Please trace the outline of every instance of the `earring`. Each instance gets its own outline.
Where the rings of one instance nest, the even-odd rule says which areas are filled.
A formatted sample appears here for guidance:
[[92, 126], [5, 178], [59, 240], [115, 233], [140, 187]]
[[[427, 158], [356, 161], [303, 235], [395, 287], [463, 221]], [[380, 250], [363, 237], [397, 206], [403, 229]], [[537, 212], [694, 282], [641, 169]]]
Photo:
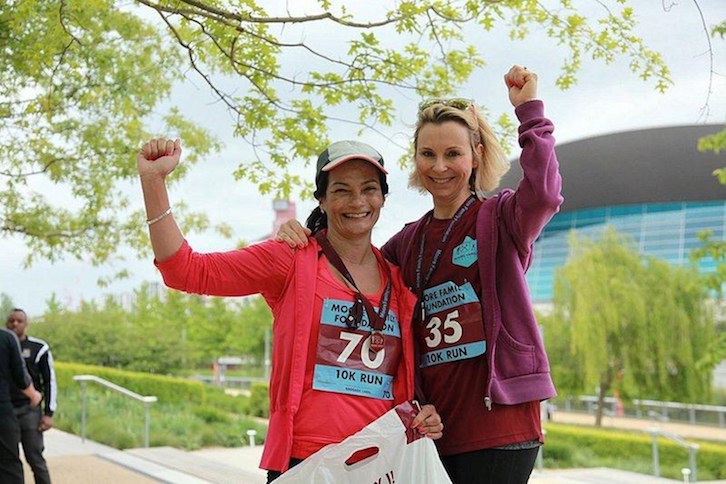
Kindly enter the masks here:
[[323, 208], [321, 206], [320, 210], [321, 214], [325, 215], [325, 212]]

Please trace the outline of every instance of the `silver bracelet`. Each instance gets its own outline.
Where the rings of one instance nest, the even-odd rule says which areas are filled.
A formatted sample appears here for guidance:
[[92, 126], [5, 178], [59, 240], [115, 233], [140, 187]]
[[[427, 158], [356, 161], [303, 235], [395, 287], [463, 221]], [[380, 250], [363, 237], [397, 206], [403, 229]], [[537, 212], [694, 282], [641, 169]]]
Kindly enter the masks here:
[[171, 214], [172, 210], [171, 205], [170, 207], [158, 216], [154, 218], [146, 220], [147, 227], [148, 226], [150, 226], [158, 222], [170, 214]]

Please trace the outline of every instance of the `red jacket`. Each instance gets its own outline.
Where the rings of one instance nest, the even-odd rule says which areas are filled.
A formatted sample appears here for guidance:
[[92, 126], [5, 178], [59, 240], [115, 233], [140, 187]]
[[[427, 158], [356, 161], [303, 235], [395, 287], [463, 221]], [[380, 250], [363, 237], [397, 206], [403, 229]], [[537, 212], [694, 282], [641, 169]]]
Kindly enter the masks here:
[[[243, 296], [260, 293], [272, 310], [274, 339], [270, 383], [270, 420], [260, 468], [283, 471], [288, 469], [292, 445], [294, 417], [300, 405], [306, 366], [306, 358], [310, 337], [317, 280], [317, 267], [320, 248], [313, 237], [307, 247], [294, 251], [282, 242], [268, 241], [241, 249], [222, 253], [194, 253], [186, 241], [175, 255], [157, 265], [167, 286], [186, 292], [222, 296]], [[415, 299], [403, 283], [398, 268], [391, 266], [393, 297], [397, 297], [403, 356], [394, 380], [394, 405], [413, 398], [413, 341], [410, 322]]]

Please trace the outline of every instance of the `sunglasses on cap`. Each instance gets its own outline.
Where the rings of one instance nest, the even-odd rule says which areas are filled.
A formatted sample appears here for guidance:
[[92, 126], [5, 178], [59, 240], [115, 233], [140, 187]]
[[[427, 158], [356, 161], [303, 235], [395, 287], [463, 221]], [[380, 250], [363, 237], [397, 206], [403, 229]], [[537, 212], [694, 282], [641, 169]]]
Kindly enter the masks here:
[[442, 105], [450, 107], [461, 110], [465, 110], [473, 106], [475, 102], [471, 99], [461, 98], [433, 98], [421, 102], [419, 105], [419, 111], [422, 111], [431, 107], [435, 105]]

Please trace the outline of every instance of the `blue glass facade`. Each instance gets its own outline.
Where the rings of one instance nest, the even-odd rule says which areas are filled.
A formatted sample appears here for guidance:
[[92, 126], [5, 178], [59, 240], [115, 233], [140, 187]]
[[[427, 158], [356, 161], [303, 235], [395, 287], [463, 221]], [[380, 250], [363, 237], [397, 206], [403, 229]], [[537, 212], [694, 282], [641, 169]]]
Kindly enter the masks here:
[[[568, 238], [571, 230], [576, 229], [579, 235], [595, 238], [608, 224], [633, 239], [642, 253], [663, 259], [675, 265], [688, 265], [691, 250], [702, 245], [698, 235], [705, 230], [712, 230], [714, 239], [726, 241], [726, 201], [698, 202], [654, 203], [591, 208], [557, 214], [549, 223], [535, 245], [535, 255], [527, 276], [533, 301], [537, 303], [547, 303], [552, 301], [555, 269], [565, 264], [568, 254]], [[715, 271], [715, 262], [710, 258], [699, 263], [700, 272]]]

